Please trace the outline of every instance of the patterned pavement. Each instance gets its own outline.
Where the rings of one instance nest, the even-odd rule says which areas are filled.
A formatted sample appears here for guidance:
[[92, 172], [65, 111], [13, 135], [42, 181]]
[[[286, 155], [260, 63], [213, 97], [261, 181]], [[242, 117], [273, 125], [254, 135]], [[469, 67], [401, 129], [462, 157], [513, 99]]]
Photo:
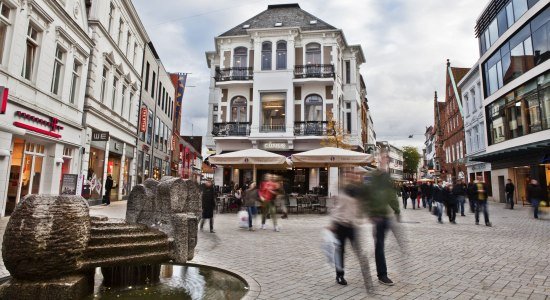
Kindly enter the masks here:
[[[376, 282], [372, 291], [366, 294], [358, 260], [349, 246], [346, 250], [346, 278], [349, 285], [344, 287], [336, 284], [334, 270], [324, 259], [320, 246], [322, 228], [329, 223], [329, 217], [321, 215], [292, 215], [286, 220], [279, 220], [282, 227], [281, 233], [270, 230], [259, 230], [252, 232], [237, 228], [237, 218], [235, 214], [215, 214], [215, 234], [200, 232], [194, 263], [204, 263], [233, 271], [254, 282], [255, 289], [249, 294], [260, 299], [545, 299], [550, 299], [550, 215], [543, 220], [532, 220], [528, 207], [509, 210], [498, 204], [490, 203], [490, 215], [493, 228], [474, 224], [474, 216], [468, 212], [466, 217], [457, 217], [457, 226], [449, 223], [437, 224], [436, 219], [424, 209], [408, 209], [403, 211], [402, 226], [407, 242], [407, 254], [401, 253], [393, 236], [388, 235], [386, 254], [389, 276], [396, 284], [391, 287], [383, 286]], [[370, 273], [375, 275], [373, 242], [370, 223], [362, 226], [362, 243], [370, 263]], [[125, 211], [125, 202], [115, 202], [109, 207], [91, 207], [91, 214], [123, 218]], [[6, 222], [4, 217], [0, 222], [0, 230], [4, 230]], [[0, 275], [7, 273], [2, 267]]]

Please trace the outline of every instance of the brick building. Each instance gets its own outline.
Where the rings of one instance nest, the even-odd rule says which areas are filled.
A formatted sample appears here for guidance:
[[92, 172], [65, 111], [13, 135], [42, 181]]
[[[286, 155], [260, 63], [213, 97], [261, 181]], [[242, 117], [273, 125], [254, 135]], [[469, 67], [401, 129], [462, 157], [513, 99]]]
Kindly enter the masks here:
[[440, 171], [439, 176], [446, 181], [453, 181], [460, 178], [465, 179], [467, 172], [465, 161], [465, 142], [462, 106], [460, 96], [461, 92], [456, 85], [468, 72], [470, 68], [461, 68], [451, 67], [449, 60], [447, 60], [445, 94], [445, 102], [439, 102], [436, 93], [434, 99], [435, 120], [434, 121], [437, 135], [436, 152], [436, 160], [440, 167]]

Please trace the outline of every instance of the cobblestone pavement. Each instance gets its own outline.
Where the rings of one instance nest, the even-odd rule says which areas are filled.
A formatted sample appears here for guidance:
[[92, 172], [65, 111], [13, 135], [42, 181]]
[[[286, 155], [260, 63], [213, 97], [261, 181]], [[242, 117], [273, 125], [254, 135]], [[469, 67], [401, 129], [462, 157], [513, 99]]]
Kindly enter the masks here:
[[[282, 226], [281, 233], [270, 230], [257, 230], [253, 232], [237, 228], [237, 218], [235, 214], [215, 215], [215, 234], [200, 232], [194, 262], [213, 265], [243, 274], [254, 279], [261, 287], [258, 299], [494, 299], [550, 299], [550, 219], [536, 220], [531, 218], [528, 209], [520, 207], [514, 210], [504, 209], [502, 205], [490, 203], [490, 214], [493, 227], [475, 226], [473, 214], [467, 213], [466, 217], [457, 217], [457, 224], [437, 224], [435, 218], [424, 209], [404, 209], [402, 225], [408, 241], [408, 254], [402, 254], [393, 236], [388, 235], [386, 254], [390, 278], [396, 282], [395, 286], [389, 287], [374, 283], [374, 290], [368, 295], [365, 290], [357, 258], [348, 246], [346, 256], [346, 277], [349, 286], [336, 285], [334, 269], [326, 263], [320, 248], [321, 228], [329, 223], [329, 217], [320, 215], [291, 215], [288, 220], [278, 220]], [[125, 211], [125, 202], [115, 202], [109, 207], [91, 207], [91, 214], [123, 218]], [[371, 263], [370, 272], [375, 276], [374, 251], [370, 223], [362, 226], [363, 246]], [[0, 226], [5, 227], [5, 222], [1, 219]]]

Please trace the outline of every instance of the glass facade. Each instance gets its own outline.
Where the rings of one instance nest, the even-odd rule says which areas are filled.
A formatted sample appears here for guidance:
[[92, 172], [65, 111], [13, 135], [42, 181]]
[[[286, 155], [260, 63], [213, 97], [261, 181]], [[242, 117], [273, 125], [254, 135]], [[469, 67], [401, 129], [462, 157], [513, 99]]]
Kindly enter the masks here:
[[508, 140], [544, 130], [550, 129], [550, 72], [547, 72], [512, 91], [501, 98], [488, 105], [486, 110], [488, 128], [489, 144], [492, 145]]
[[550, 5], [530, 22], [517, 32], [492, 55], [483, 65], [483, 73], [485, 85], [485, 91], [486, 97], [490, 96], [503, 86], [545, 61], [550, 57]]

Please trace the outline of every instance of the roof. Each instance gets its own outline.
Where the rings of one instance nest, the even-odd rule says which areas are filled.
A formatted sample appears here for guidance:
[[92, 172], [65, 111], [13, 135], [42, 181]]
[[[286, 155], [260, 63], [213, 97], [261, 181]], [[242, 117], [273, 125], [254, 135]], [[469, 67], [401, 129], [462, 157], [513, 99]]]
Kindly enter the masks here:
[[[470, 161], [489, 162], [493, 162], [504, 159], [509, 159], [514, 157], [519, 154], [523, 154], [528, 155], [528, 154], [542, 151], [548, 151], [550, 148], [550, 140], [546, 140], [523, 145], [500, 150], [489, 153], [485, 153], [480, 155], [470, 157]], [[546, 163], [550, 162], [550, 153], [547, 153], [547, 157], [546, 155], [544, 159], [548, 159], [548, 162], [539, 162], [542, 163]]]
[[[309, 13], [301, 9], [298, 4], [282, 4], [278, 5], [268, 5], [268, 9], [238, 25], [226, 32], [220, 35], [219, 37], [247, 35], [247, 29], [285, 28], [292, 27], [297, 27], [304, 31], [331, 30], [336, 30], [337, 28], [323, 21]], [[282, 23], [282, 26], [275, 27], [275, 23]], [[316, 24], [310, 24], [312, 20], [316, 20]], [[250, 25], [246, 28], [243, 28], [244, 25]]]
[[454, 77], [456, 83], [460, 82], [465, 75], [470, 71], [470, 68], [463, 68], [455, 67], [451, 67], [451, 70]]

